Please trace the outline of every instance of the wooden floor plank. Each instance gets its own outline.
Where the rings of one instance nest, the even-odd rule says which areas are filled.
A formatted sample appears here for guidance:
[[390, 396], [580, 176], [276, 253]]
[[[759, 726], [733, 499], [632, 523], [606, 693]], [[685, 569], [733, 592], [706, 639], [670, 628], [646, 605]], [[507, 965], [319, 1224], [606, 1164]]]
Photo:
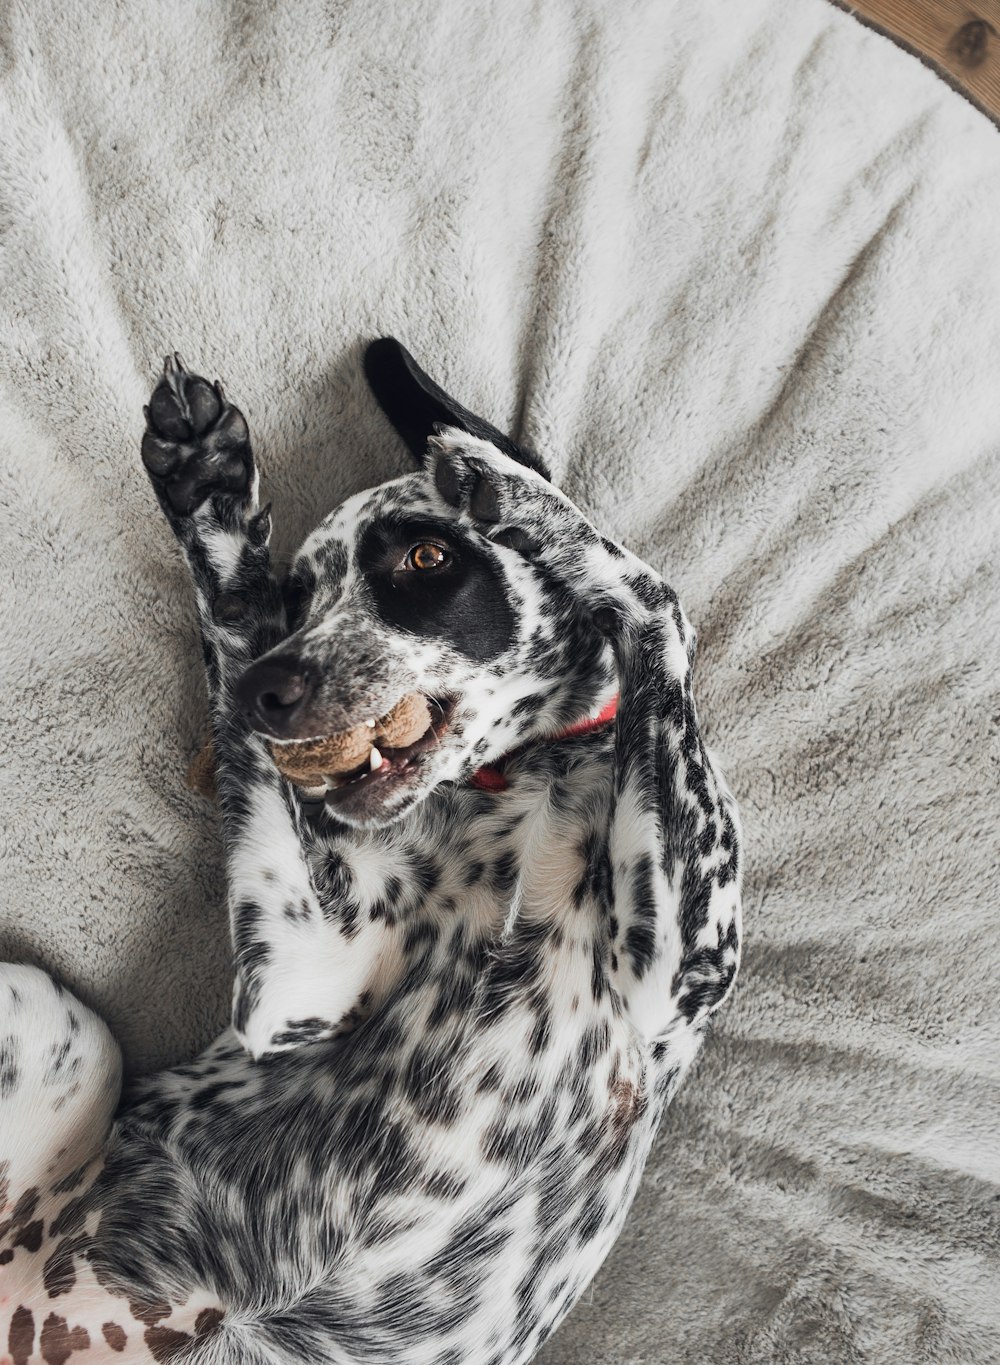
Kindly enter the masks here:
[[996, 121], [1000, 122], [1000, 0], [977, 0], [973, 6], [961, 0], [838, 0], [842, 7], [919, 54]]

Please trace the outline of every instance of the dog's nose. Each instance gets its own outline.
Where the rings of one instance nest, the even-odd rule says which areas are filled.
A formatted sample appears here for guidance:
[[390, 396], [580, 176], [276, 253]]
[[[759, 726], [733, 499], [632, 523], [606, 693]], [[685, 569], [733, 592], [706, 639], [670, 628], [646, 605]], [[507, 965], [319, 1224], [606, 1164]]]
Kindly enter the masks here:
[[262, 659], [248, 668], [235, 685], [235, 699], [255, 729], [277, 738], [294, 738], [294, 728], [314, 690], [314, 684], [301, 660], [290, 654]]

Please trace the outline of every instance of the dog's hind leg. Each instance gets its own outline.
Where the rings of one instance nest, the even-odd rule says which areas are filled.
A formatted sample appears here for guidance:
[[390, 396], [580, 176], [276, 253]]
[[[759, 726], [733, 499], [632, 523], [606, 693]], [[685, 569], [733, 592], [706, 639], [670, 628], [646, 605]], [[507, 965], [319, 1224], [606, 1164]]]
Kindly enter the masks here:
[[41, 970], [27, 965], [0, 964], [0, 1339], [15, 1360], [37, 1359], [30, 1352], [35, 1330], [52, 1308], [62, 1322], [64, 1302], [50, 1302], [64, 1295], [77, 1279], [76, 1258], [94, 1224], [85, 1217], [86, 1201], [104, 1165], [103, 1150], [120, 1090], [120, 1052], [104, 1023]]
[[271, 571], [269, 552], [270, 512], [258, 506], [258, 480], [245, 419], [218, 386], [187, 372], [178, 358], [170, 358], [149, 402], [142, 457], [161, 506], [185, 554], [195, 588], [208, 677], [218, 798], [223, 820], [235, 975], [233, 1024], [242, 1042], [255, 1055], [329, 1037], [349, 1018], [372, 973], [374, 961], [384, 949], [379, 925], [358, 934], [339, 903], [321, 904], [309, 862], [309, 832], [294, 794], [278, 773], [262, 739], [252, 732], [233, 697], [233, 687], [247, 665], [283, 638], [286, 628], [280, 590]]
[[106, 1137], [119, 1094], [121, 1075], [120, 1051], [104, 1023], [41, 970], [28, 965], [0, 964], [0, 1226], [11, 1239], [17, 1226], [25, 1238], [24, 1227], [39, 1216], [36, 1211], [61, 1183], [68, 1188], [82, 1180], [81, 1172], [97, 1156]]
[[[149, 1363], [167, 1358], [160, 1345], [193, 1339], [200, 1313], [203, 1329], [221, 1319], [214, 1296], [200, 1285], [175, 1308], [149, 1280], [134, 1276], [116, 1284], [105, 1272], [110, 1239], [127, 1265], [136, 1224], [160, 1228], [156, 1198], [144, 1204], [135, 1182], [117, 1190], [117, 1204], [128, 1211], [122, 1236], [109, 1235], [104, 1224], [112, 1191], [115, 1139], [108, 1140], [120, 1088], [121, 1062], [119, 1050], [103, 1022], [44, 972], [27, 965], [0, 964], [0, 1361], [10, 1365], [53, 1365], [71, 1357], [100, 1365], [119, 1359]], [[163, 1189], [166, 1162], [143, 1171], [150, 1187]]]

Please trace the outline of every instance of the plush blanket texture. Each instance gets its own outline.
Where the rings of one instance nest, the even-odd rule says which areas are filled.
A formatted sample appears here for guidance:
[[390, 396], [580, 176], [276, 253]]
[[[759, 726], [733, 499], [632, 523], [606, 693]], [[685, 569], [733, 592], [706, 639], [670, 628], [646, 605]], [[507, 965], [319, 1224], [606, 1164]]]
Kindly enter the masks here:
[[392, 332], [463, 402], [537, 444], [570, 495], [601, 525], [665, 571], [701, 632], [696, 688], [706, 729], [741, 800], [748, 840], [747, 949], [740, 986], [663, 1127], [627, 1230], [594, 1288], [543, 1355], [548, 1364], [796, 1362], [955, 1365], [1000, 1361], [1000, 916], [997, 873], [997, 500], [1000, 460], [1000, 135], [921, 65], [822, 0], [511, 0], [373, 5], [364, 0], [7, 6], [0, 29], [0, 489], [4, 591], [3, 956], [46, 964], [110, 1021], [134, 1070], [189, 1056], [224, 1024], [230, 987], [216, 813], [183, 782], [206, 718], [188, 581], [138, 462], [141, 407], [167, 348], [224, 382], [249, 415], [283, 554], [343, 496], [403, 470], [407, 461], [361, 378], [362, 342]]

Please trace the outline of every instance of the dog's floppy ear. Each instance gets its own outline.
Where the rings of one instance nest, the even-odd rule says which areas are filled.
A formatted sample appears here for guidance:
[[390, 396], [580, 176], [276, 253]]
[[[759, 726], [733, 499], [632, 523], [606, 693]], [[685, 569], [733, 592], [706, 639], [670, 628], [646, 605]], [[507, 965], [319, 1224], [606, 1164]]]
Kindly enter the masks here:
[[419, 464], [423, 463], [429, 439], [439, 426], [452, 426], [493, 444], [505, 454], [549, 479], [550, 473], [543, 461], [532, 452], [519, 445], [485, 420], [474, 415], [444, 392], [420, 367], [401, 343], [390, 337], [382, 337], [371, 342], [365, 350], [364, 367], [368, 382], [380, 406]]

